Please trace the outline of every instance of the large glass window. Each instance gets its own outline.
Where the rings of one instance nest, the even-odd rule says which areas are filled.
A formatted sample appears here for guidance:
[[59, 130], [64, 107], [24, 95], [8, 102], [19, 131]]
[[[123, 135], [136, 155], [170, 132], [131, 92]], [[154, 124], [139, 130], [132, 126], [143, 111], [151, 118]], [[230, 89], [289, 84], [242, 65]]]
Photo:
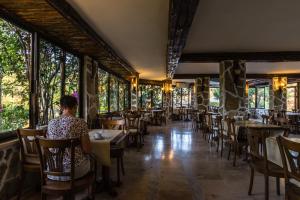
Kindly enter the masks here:
[[269, 86], [261, 86], [259, 87], [253, 87], [249, 88], [248, 93], [248, 102], [249, 108], [267, 109], [269, 109]]
[[141, 84], [139, 87], [140, 103], [140, 107], [145, 109], [146, 108], [151, 108], [151, 96], [152, 90], [151, 85], [147, 85]]
[[209, 103], [211, 107], [212, 106], [219, 107], [220, 99], [220, 88], [215, 87], [211, 87], [209, 88], [210, 92], [209, 94], [210, 99]]
[[73, 95], [77, 97], [78, 96], [79, 88], [79, 75], [80, 63], [80, 59], [72, 54], [66, 52], [65, 74], [65, 94], [68, 95]]
[[110, 78], [110, 112], [113, 112], [118, 111], [118, 92], [119, 94], [118, 87], [118, 80], [115, 76], [111, 75]]
[[119, 82], [119, 111], [123, 111], [124, 109], [125, 94], [126, 90], [126, 86], [123, 82]]
[[296, 109], [297, 108], [296, 104], [297, 100], [297, 83], [293, 84], [288, 84], [287, 87], [287, 109], [288, 111], [292, 111]]
[[153, 97], [152, 98], [152, 103], [153, 103], [152, 107], [157, 108], [161, 108], [162, 106], [162, 91], [161, 86], [152, 86]]
[[256, 106], [256, 88], [251, 87], [250, 89], [249, 87], [248, 94], [248, 100], [249, 108], [255, 108]]
[[29, 83], [31, 60], [31, 34], [9, 23], [4, 20], [0, 19], [0, 132], [3, 132], [29, 126], [29, 100], [30, 88]]
[[63, 53], [62, 49], [44, 40], [40, 40], [40, 58], [39, 81], [39, 124], [42, 125], [47, 124], [49, 120], [59, 116], [60, 112], [59, 101], [61, 97], [61, 69], [63, 62]]
[[190, 95], [190, 88], [182, 88], [182, 106], [185, 107], [189, 107], [190, 103], [190, 98], [191, 100]]
[[99, 112], [101, 113], [108, 112], [108, 78], [109, 74], [103, 70], [99, 68], [98, 71], [98, 86], [99, 104], [100, 104], [99, 108]]
[[178, 87], [174, 88], [173, 93], [173, 107], [181, 107], [181, 88], [176, 88]]
[[173, 106], [174, 108], [179, 107], [189, 107], [191, 104], [191, 89], [193, 88], [179, 88], [175, 87], [173, 91]]

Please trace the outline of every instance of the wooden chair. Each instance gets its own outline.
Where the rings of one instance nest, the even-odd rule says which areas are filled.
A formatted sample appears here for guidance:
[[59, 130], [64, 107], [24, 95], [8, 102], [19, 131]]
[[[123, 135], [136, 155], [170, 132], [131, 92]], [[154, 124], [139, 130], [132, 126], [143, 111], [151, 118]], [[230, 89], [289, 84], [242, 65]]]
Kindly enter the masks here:
[[19, 187], [18, 195], [17, 199], [21, 199], [23, 186], [26, 172], [34, 172], [39, 173], [40, 171], [40, 162], [35, 141], [35, 137], [38, 136], [45, 136], [46, 132], [46, 131], [42, 130], [28, 129], [18, 129], [17, 132], [18, 137], [20, 145], [21, 153], [21, 169]]
[[256, 171], [264, 175], [265, 181], [265, 199], [268, 200], [269, 198], [269, 177], [275, 177], [276, 179], [276, 184], [277, 194], [280, 195], [280, 178], [283, 178], [284, 176], [283, 168], [269, 161], [267, 156], [266, 139], [266, 138], [270, 136], [270, 132], [266, 132], [266, 130], [251, 128], [252, 129], [248, 129], [247, 134], [248, 142], [250, 149], [250, 153], [249, 151], [250, 158], [249, 163], [251, 170], [250, 182], [249, 186], [248, 195], [251, 195], [253, 186], [254, 174], [255, 170]]
[[270, 118], [268, 115], [263, 115], [261, 116], [262, 118], [262, 123], [267, 124], [269, 124]]
[[[120, 174], [120, 168], [121, 168], [123, 176], [125, 175], [124, 165], [123, 161], [124, 151], [124, 146], [122, 145], [113, 145], [112, 147], [111, 145], [110, 154], [111, 158], [116, 158], [117, 162], [117, 184], [120, 185], [121, 185]], [[125, 129], [125, 120], [123, 119], [119, 120], [105, 120], [102, 122], [102, 126], [105, 130], [106, 129], [123, 130], [124, 133]]]
[[292, 141], [281, 136], [280, 136], [276, 138], [278, 143], [281, 155], [284, 170], [285, 184], [285, 199], [288, 200], [300, 200], [300, 148], [300, 144]]
[[[79, 138], [61, 139], [56, 140], [37, 137], [36, 142], [38, 149], [40, 159], [41, 167], [41, 199], [46, 199], [46, 195], [57, 195], [62, 196], [66, 199], [75, 199], [75, 193], [83, 190], [88, 189], [90, 198], [94, 200], [94, 185], [96, 181], [96, 161], [90, 157], [91, 165], [90, 172], [81, 178], [75, 179], [75, 148], [80, 148], [81, 143]], [[66, 171], [63, 161], [66, 154], [70, 155], [70, 161], [71, 169]], [[58, 181], [49, 179], [48, 176], [60, 176], [67, 177], [68, 180], [64, 181]]]
[[126, 114], [125, 119], [126, 129], [127, 127], [129, 139], [131, 137], [133, 138], [136, 145], [137, 145], [138, 149], [142, 146], [142, 142], [143, 136], [140, 130], [140, 117], [142, 117], [138, 114]]
[[[216, 151], [218, 152], [219, 151], [219, 147], [220, 139], [222, 140], [223, 126], [222, 121], [222, 117], [221, 115], [217, 115], [215, 119], [215, 121], [214, 126], [215, 124], [214, 132], [215, 136], [214, 134], [214, 139], [217, 143], [217, 147]], [[222, 150], [223, 146], [221, 146], [221, 147], [221, 152], [223, 149]]]
[[[247, 145], [245, 141], [238, 141], [238, 137], [236, 131], [235, 123], [235, 119], [234, 119], [227, 117], [226, 117], [224, 121], [224, 127], [226, 126], [226, 131], [224, 132], [223, 130], [222, 141], [222, 147], [225, 142], [229, 146], [227, 159], [229, 160], [230, 158], [231, 151], [235, 152], [234, 153], [233, 166], [236, 166], [236, 159], [237, 155], [240, 151], [241, 148], [246, 146]], [[222, 148], [221, 149], [221, 157], [222, 155]], [[226, 125], [225, 124], [226, 122]]]

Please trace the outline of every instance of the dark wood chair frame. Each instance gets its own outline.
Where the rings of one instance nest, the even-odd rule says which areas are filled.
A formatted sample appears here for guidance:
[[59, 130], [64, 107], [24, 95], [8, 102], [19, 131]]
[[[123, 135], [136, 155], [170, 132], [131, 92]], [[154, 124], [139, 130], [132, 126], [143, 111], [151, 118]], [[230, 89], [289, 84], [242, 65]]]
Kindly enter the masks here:
[[[300, 188], [290, 181], [292, 179], [296, 180], [296, 181], [300, 182], [300, 144], [289, 140], [284, 137], [280, 136], [276, 138], [278, 143], [281, 155], [284, 170], [285, 186], [285, 199], [288, 200], [300, 200]], [[291, 153], [291, 152], [291, 151], [295, 153]]]
[[[75, 199], [75, 193], [82, 190], [87, 189], [89, 190], [89, 199], [94, 199], [95, 188], [96, 178], [96, 171], [97, 167], [95, 158], [91, 155], [88, 155], [90, 159], [91, 165], [90, 172], [81, 178], [75, 179], [75, 148], [80, 148], [81, 144], [80, 138], [60, 139], [55, 140], [53, 139], [47, 139], [43, 137], [37, 137], [35, 141], [37, 145], [41, 166], [41, 198], [42, 200], [46, 199], [47, 195], [57, 195], [62, 196], [66, 199]], [[71, 160], [71, 167], [70, 171], [65, 171], [63, 161], [64, 156], [67, 150], [71, 151], [70, 152]], [[48, 179], [48, 175], [57, 176], [66, 176], [70, 177], [70, 181], [57, 181]]]
[[275, 177], [276, 179], [276, 185], [277, 195], [280, 195], [280, 178], [284, 178], [284, 175], [283, 168], [268, 160], [266, 144], [266, 138], [271, 136], [270, 135], [270, 129], [268, 129], [248, 128], [247, 133], [247, 137], [250, 150], [249, 155], [250, 155], [249, 164], [251, 171], [249, 188], [248, 192], [248, 196], [252, 194], [253, 183], [254, 177], [255, 170], [256, 171], [264, 175], [265, 183], [265, 199], [268, 200], [269, 198], [269, 177]]
[[40, 171], [40, 163], [30, 162], [30, 160], [34, 159], [39, 161], [39, 157], [35, 141], [35, 137], [38, 136], [43, 136], [47, 135], [45, 130], [27, 129], [18, 129], [17, 132], [18, 137], [20, 145], [21, 155], [21, 163], [20, 180], [18, 188], [19, 189], [17, 199], [21, 199], [23, 186], [26, 172], [32, 172], [39, 173]]

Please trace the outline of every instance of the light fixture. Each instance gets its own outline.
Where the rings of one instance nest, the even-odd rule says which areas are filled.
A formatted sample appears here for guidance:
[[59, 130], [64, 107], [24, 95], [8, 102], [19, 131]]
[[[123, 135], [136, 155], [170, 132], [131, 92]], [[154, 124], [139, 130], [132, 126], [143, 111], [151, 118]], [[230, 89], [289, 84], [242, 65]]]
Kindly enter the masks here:
[[273, 77], [273, 90], [276, 91], [280, 91], [280, 92], [282, 91], [285, 86], [286, 88], [286, 82], [287, 82], [285, 77]]
[[245, 90], [245, 95], [248, 96], [249, 90], [249, 83], [250, 82], [246, 81]]

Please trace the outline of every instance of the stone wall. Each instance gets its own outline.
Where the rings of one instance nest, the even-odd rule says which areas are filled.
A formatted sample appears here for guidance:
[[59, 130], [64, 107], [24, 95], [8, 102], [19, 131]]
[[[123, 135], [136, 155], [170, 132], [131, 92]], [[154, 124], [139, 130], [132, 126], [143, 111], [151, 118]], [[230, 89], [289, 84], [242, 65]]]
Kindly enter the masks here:
[[202, 110], [207, 110], [209, 105], [209, 88], [210, 78], [208, 77], [200, 77], [202, 78], [197, 78], [195, 82], [196, 92], [196, 96], [197, 106], [196, 104], [197, 109]]
[[[10, 199], [18, 194], [18, 184], [20, 180], [19, 178], [21, 166], [20, 157], [20, 149], [17, 141], [11, 141], [9, 142], [0, 144], [0, 199], [2, 200]], [[39, 174], [33, 174], [27, 173], [25, 177], [24, 187], [23, 191], [30, 190], [28, 189], [33, 189], [35, 185], [39, 184], [39, 180], [40, 178]]]
[[223, 113], [223, 116], [227, 115], [229, 116], [240, 115], [244, 115], [246, 109], [245, 98], [247, 98], [245, 94], [246, 78], [246, 71], [245, 62], [241, 61], [226, 60], [220, 63], [220, 90], [221, 94], [220, 105], [220, 112]]
[[98, 84], [97, 71], [98, 67], [97, 62], [93, 61], [90, 57], [86, 56], [84, 58], [84, 96], [84, 117], [88, 124], [91, 128], [96, 126], [98, 124], [94, 124], [98, 122], [96, 122], [99, 102], [98, 101]]

